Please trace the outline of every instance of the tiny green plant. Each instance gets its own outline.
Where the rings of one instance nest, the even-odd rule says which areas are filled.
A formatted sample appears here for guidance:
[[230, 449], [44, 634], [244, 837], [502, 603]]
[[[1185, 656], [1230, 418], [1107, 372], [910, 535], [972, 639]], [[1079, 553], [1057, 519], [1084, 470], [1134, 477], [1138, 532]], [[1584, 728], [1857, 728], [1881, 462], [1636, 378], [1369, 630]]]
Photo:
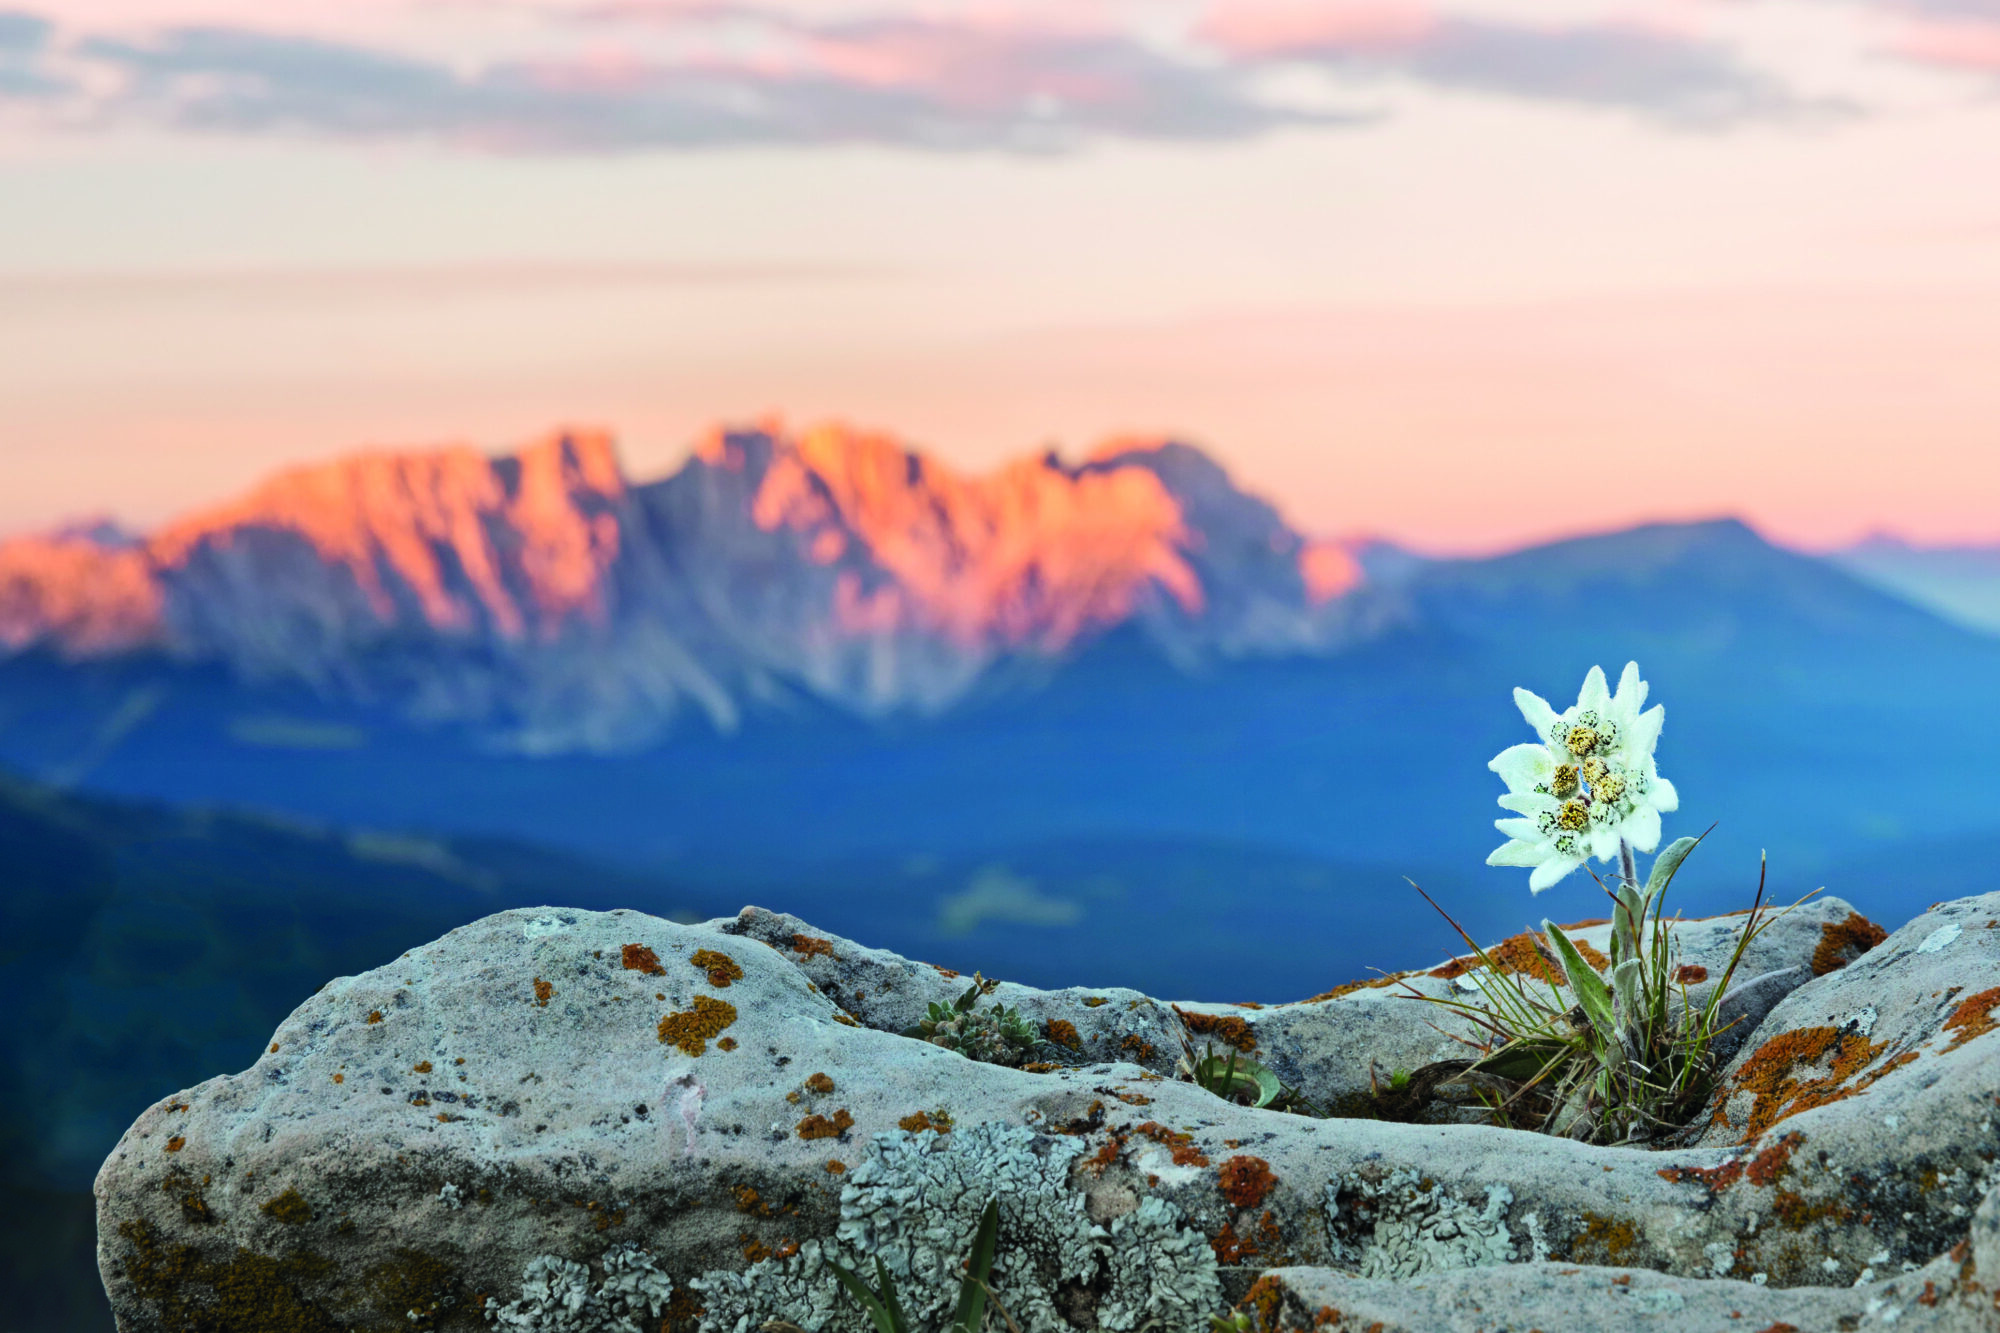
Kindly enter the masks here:
[[[989, 1301], [1012, 1333], [1021, 1333], [992, 1290], [989, 1280], [997, 1243], [999, 1208], [997, 1199], [989, 1201], [977, 1229], [953, 1318], [940, 1333], [979, 1333], [987, 1321], [987, 1305]], [[868, 1315], [878, 1333], [914, 1333], [899, 1300], [893, 1280], [879, 1256], [875, 1260], [878, 1289], [872, 1292], [851, 1270], [829, 1260], [828, 1266], [846, 1291]], [[797, 1326], [782, 1320], [770, 1320], [759, 1326], [762, 1333], [804, 1333]]]
[[1618, 859], [1619, 874], [1604, 889], [1612, 901], [1609, 962], [1601, 976], [1560, 926], [1544, 920], [1541, 935], [1567, 989], [1546, 983], [1546, 997], [1503, 969], [1440, 907], [1440, 912], [1475, 953], [1479, 964], [1470, 975], [1485, 1004], [1411, 993], [1460, 1013], [1481, 1033], [1480, 1052], [1457, 1076], [1487, 1104], [1497, 1122], [1596, 1142], [1629, 1143], [1654, 1139], [1685, 1123], [1708, 1099], [1716, 1070], [1712, 1050], [1731, 981], [1750, 942], [1775, 919], [1764, 915], [1764, 875], [1725, 972], [1701, 1003], [1690, 1001], [1661, 905], [1669, 885], [1700, 839], [1681, 837], [1658, 854], [1642, 887], [1633, 854], [1659, 846], [1661, 813], [1678, 808], [1678, 793], [1657, 771], [1653, 757], [1664, 714], [1662, 707], [1640, 712], [1648, 691], [1636, 664], [1627, 664], [1616, 695], [1609, 694], [1602, 671], [1592, 667], [1576, 705], [1559, 715], [1540, 697], [1517, 689], [1515, 702], [1547, 743], [1510, 747], [1489, 765], [1509, 784], [1499, 803], [1518, 817], [1496, 821], [1510, 841], [1489, 857], [1489, 864], [1531, 867], [1530, 891], [1543, 891], [1591, 858]]
[[975, 982], [950, 1006], [931, 1001], [925, 1017], [903, 1031], [902, 1035], [923, 1040], [977, 1060], [1004, 1065], [1016, 1065], [1041, 1042], [1032, 1024], [1018, 1012], [998, 1003], [986, 1011], [975, 1010], [978, 999], [995, 985], [975, 972]]

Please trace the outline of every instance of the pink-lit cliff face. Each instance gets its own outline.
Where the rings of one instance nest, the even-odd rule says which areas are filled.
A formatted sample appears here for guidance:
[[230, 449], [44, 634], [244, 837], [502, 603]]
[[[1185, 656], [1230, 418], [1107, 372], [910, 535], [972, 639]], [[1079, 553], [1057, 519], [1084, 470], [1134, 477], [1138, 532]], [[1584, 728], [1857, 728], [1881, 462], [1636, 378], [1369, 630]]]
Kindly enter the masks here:
[[[1178, 504], [1155, 475], [1137, 467], [1071, 474], [1045, 460], [1022, 460], [984, 478], [966, 478], [886, 437], [822, 426], [772, 458], [752, 499], [751, 518], [761, 529], [797, 532], [814, 561], [832, 565], [853, 548], [889, 580], [871, 592], [851, 570], [837, 584], [836, 614], [843, 630], [859, 634], [911, 629], [937, 632], [968, 648], [985, 643], [1059, 650], [1087, 632], [1124, 621], [1145, 589], [1157, 583], [1190, 616], [1203, 610], [1203, 590], [1180, 550], [1190, 539]], [[727, 440], [719, 440], [702, 457], [714, 463], [729, 458]]]
[[600, 622], [606, 613], [603, 579], [619, 550], [619, 524], [611, 511], [625, 491], [610, 441], [602, 435], [565, 435], [538, 442], [509, 459], [492, 459], [468, 447], [412, 454], [373, 453], [283, 473], [237, 502], [172, 523], [148, 542], [147, 553], [159, 571], [178, 571], [198, 562], [255, 561], [253, 546], [291, 537], [322, 564], [345, 574], [375, 617], [387, 626], [412, 613], [434, 631], [467, 632], [482, 624], [504, 639], [554, 635], [573, 618]]
[[[983, 476], [964, 476], [886, 435], [828, 426], [789, 435], [772, 429], [713, 433], [679, 472], [648, 485], [628, 486], [607, 436], [566, 432], [497, 459], [463, 448], [364, 455], [284, 472], [239, 500], [174, 522], [140, 543], [57, 535], [0, 543], [0, 649], [105, 658], [143, 649], [369, 698], [408, 688], [394, 663], [410, 653], [458, 662], [453, 673], [429, 672], [419, 705], [426, 716], [448, 718], [491, 709], [500, 695], [523, 695], [522, 709], [649, 726], [686, 699], [727, 725], [744, 682], [777, 678], [863, 711], [944, 708], [1001, 656], [1059, 654], [1127, 625], [1184, 653], [1286, 651], [1320, 645], [1339, 630], [1338, 602], [1359, 577], [1344, 549], [1305, 543], [1269, 504], [1241, 491], [1206, 454], [1168, 441], [1120, 441], [1074, 466], [1050, 455], [1019, 460]], [[610, 702], [596, 710], [572, 707], [578, 693]]]

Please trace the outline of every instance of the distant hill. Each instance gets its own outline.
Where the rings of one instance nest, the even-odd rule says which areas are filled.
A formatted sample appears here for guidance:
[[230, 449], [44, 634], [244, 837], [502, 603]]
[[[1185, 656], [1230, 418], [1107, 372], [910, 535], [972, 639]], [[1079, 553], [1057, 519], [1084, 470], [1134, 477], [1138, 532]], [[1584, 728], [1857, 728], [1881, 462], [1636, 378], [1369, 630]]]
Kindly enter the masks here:
[[1827, 559], [1862, 580], [1903, 597], [1965, 627], [2000, 635], [2000, 545], [1927, 547], [1879, 535], [1832, 554]]
[[661, 883], [576, 859], [489, 839], [440, 841], [387, 834], [340, 832], [268, 818], [80, 799], [0, 776], [0, 985], [10, 999], [10, 1021], [0, 1028], [0, 1131], [11, 1146], [0, 1185], [85, 1189], [116, 1135], [156, 1098], [215, 1074], [245, 1067], [279, 1021], [325, 980], [371, 968], [462, 923], [503, 908], [549, 902], [686, 914], [690, 900]]

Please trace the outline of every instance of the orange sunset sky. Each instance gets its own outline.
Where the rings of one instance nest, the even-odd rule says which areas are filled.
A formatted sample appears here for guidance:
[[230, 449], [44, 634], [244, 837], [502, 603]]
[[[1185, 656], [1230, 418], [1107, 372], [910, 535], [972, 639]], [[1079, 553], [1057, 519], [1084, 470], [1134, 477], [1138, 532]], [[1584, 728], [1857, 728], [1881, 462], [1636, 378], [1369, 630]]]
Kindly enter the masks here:
[[1382, 533], [1434, 551], [1475, 551], [1647, 518], [1742, 513], [1773, 537], [1818, 548], [1884, 529], [1930, 543], [2000, 542], [2000, 0], [1467, 0], [1295, 3], [1272, 0], [839, 0], [17, 0], [0, 18], [0, 535], [100, 512], [142, 525], [232, 493], [278, 465], [362, 446], [471, 441], [497, 449], [565, 422], [610, 427], [638, 477], [672, 468], [711, 423], [777, 414], [880, 426], [974, 470], [1049, 444], [1080, 454], [1107, 434], [1173, 434], [1205, 445], [1314, 534]]

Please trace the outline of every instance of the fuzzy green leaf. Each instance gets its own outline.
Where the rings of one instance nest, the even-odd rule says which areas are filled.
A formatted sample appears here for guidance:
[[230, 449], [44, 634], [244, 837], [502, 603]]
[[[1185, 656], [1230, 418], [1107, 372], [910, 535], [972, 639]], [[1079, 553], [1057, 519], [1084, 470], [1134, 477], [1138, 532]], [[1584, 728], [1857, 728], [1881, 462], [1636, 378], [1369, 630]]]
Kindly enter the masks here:
[[1196, 1080], [1199, 1085], [1226, 1098], [1239, 1093], [1255, 1094], [1254, 1107], [1266, 1107], [1284, 1093], [1282, 1083], [1272, 1071], [1254, 1060], [1232, 1053], [1233, 1067], [1221, 1057], [1209, 1056], [1197, 1064]]
[[1645, 892], [1648, 900], [1655, 900], [1663, 893], [1686, 858], [1698, 844], [1699, 839], [1683, 837], [1676, 840], [1657, 856], [1650, 870]]
[[954, 1007], [958, 1012], [967, 1012], [972, 1008], [981, 992], [981, 986], [976, 982], [956, 1000]]
[[1572, 990], [1590, 1023], [1608, 1045], [1618, 1045], [1618, 1036], [1613, 1013], [1611, 995], [1604, 982], [1581, 956], [1560, 928], [1551, 922], [1544, 921], [1544, 933], [1562, 965]]

